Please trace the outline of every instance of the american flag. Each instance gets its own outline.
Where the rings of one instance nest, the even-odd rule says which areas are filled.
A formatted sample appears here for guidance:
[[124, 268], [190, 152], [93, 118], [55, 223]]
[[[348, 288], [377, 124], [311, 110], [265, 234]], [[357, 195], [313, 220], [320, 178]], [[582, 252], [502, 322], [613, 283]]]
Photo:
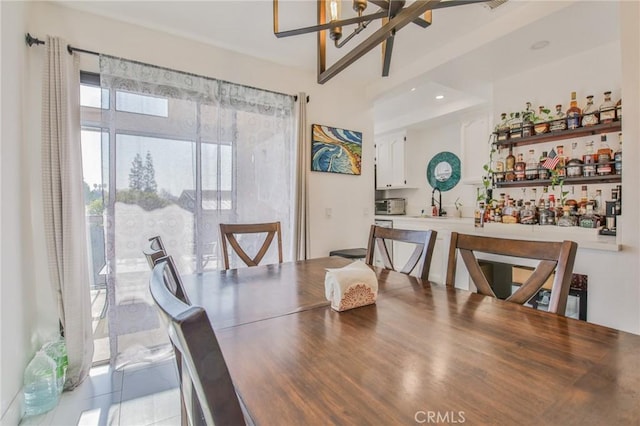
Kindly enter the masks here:
[[560, 160], [560, 159], [557, 155], [554, 149], [552, 148], [548, 155], [546, 159], [543, 163], [542, 166], [547, 169], [551, 170], [555, 168]]

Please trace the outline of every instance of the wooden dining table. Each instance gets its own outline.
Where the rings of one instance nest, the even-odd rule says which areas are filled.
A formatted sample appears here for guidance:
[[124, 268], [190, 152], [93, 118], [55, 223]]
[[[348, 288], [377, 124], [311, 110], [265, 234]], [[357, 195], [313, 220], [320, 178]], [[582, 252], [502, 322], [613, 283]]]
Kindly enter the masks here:
[[238, 394], [256, 425], [407, 425], [416, 424], [601, 425], [640, 425], [640, 336], [541, 311], [462, 290], [449, 288], [396, 272], [373, 267], [380, 285], [376, 304], [341, 312], [332, 311], [324, 293], [325, 269], [346, 266], [351, 260], [332, 257], [185, 276], [187, 293], [193, 303], [204, 307], [216, 332]]

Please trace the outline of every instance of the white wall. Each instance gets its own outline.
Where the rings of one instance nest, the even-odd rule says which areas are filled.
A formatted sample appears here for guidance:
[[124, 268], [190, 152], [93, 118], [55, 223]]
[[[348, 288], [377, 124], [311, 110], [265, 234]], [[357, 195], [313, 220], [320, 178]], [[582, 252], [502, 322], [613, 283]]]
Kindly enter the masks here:
[[25, 113], [29, 107], [27, 100], [30, 96], [28, 74], [29, 60], [24, 38], [31, 6], [28, 2], [1, 2], [2, 75], [1, 88], [2, 94], [0, 162], [0, 196], [2, 208], [0, 215], [0, 299], [1, 303], [0, 314], [0, 392], [2, 424], [17, 424], [20, 415], [22, 376], [24, 368], [39, 346], [57, 330], [55, 306], [48, 280], [39, 278], [47, 274], [46, 261], [38, 257], [39, 250], [35, 250], [33, 235], [35, 231], [30, 220], [32, 209], [30, 194], [34, 175], [29, 171], [35, 160], [29, 157], [25, 142], [30, 123]]
[[[621, 20], [622, 87], [625, 100], [624, 112], [630, 119], [625, 120], [623, 126], [623, 132], [627, 141], [634, 141], [625, 145], [624, 150], [625, 163], [633, 165], [623, 170], [624, 193], [623, 228], [622, 241], [625, 250], [629, 252], [620, 268], [617, 277], [610, 277], [611, 286], [619, 287], [615, 289], [628, 298], [624, 305], [631, 306], [631, 329], [640, 334], [640, 278], [639, 273], [640, 243], [640, 173], [637, 166], [640, 162], [640, 151], [637, 143], [640, 139], [640, 86], [640, 25], [640, 2], [621, 2], [620, 16]], [[616, 311], [612, 305], [612, 312]]]

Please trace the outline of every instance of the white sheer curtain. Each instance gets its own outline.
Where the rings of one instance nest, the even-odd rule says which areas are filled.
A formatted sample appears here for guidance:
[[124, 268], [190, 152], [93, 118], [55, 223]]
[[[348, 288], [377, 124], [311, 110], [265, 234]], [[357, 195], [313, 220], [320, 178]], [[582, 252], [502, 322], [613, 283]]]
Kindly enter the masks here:
[[[141, 251], [149, 237], [160, 234], [169, 254], [174, 257], [182, 274], [220, 268], [221, 264], [218, 231], [219, 223], [236, 223], [280, 221], [282, 225], [284, 259], [293, 260], [294, 221], [295, 149], [294, 100], [291, 96], [109, 56], [101, 55], [100, 60], [100, 86], [109, 96], [98, 116], [88, 113], [84, 127], [94, 126], [108, 144], [108, 160], [101, 160], [109, 175], [104, 222], [106, 242], [108, 309], [107, 314], [112, 363], [117, 367], [135, 362], [158, 359], [170, 354], [166, 333], [159, 321], [148, 287], [149, 270]], [[272, 251], [265, 256], [263, 263], [277, 263], [276, 252]], [[243, 246], [251, 246], [253, 241], [244, 241]], [[231, 258], [232, 267], [238, 264]]]
[[303, 91], [298, 94], [298, 106], [296, 111], [297, 149], [296, 174], [295, 222], [295, 231], [294, 252], [296, 256], [296, 260], [304, 260], [308, 258], [310, 254], [309, 227], [309, 210], [308, 187], [308, 181], [310, 150], [309, 145], [306, 111], [307, 97]]
[[46, 46], [47, 55], [43, 76], [42, 111], [42, 172], [43, 182], [44, 226], [52, 287], [57, 296], [61, 324], [63, 328], [67, 347], [69, 363], [65, 388], [73, 389], [86, 377], [91, 365], [93, 350], [89, 286], [90, 279], [88, 265], [85, 224], [84, 197], [82, 182], [82, 163], [80, 138], [79, 73], [77, 56], [67, 53], [67, 43], [58, 38], [47, 37]]

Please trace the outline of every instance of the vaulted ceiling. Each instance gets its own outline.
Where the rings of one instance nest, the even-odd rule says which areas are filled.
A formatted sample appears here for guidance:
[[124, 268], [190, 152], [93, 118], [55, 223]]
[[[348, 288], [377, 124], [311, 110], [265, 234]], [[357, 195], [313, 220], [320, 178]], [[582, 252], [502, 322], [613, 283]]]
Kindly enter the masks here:
[[[551, 61], [619, 39], [619, 9], [616, 1], [542, 0], [510, 0], [494, 9], [482, 4], [472, 4], [433, 11], [433, 24], [427, 29], [410, 24], [396, 34], [389, 78], [381, 77], [381, 48], [372, 50], [325, 85], [330, 86], [335, 79], [360, 85], [374, 104], [375, 120], [381, 121], [403, 116], [411, 122], [411, 114], [422, 117], [436, 116], [486, 102], [490, 99], [491, 83], [544, 62]], [[280, 39], [273, 36], [272, 17], [272, 2], [267, 0], [207, 1], [60, 1], [65, 6], [181, 36], [282, 64], [316, 72], [316, 34], [308, 34]], [[316, 0], [280, 0], [280, 30], [315, 25]], [[330, 45], [327, 61], [329, 65], [378, 28], [380, 24], [376, 21], [339, 51]], [[546, 40], [549, 44], [541, 49], [532, 49], [533, 44]], [[445, 94], [445, 103], [432, 100], [434, 94]], [[369, 4], [368, 13], [378, 8]], [[345, 36], [352, 30], [344, 28]], [[351, 9], [344, 6], [343, 14]]]

